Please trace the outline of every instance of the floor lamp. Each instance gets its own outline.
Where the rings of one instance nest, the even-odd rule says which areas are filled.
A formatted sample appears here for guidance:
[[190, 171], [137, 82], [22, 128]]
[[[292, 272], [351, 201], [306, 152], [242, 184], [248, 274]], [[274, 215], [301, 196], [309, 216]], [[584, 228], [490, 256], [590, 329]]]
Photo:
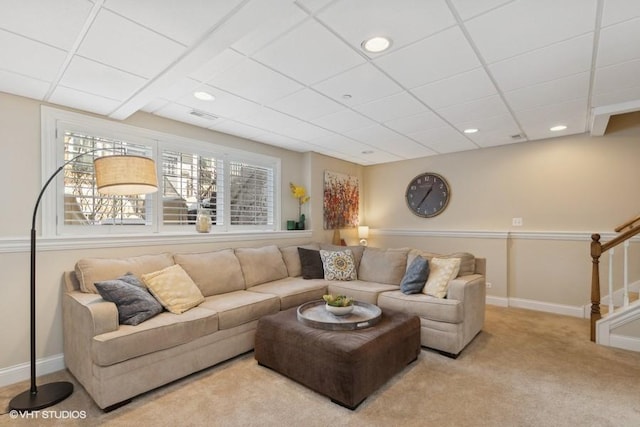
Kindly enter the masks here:
[[[55, 171], [45, 183], [38, 196], [33, 212], [31, 232], [30, 297], [30, 361], [31, 385], [30, 389], [14, 397], [10, 402], [10, 409], [23, 412], [35, 411], [49, 407], [65, 399], [73, 393], [73, 385], [69, 382], [54, 382], [37, 387], [36, 382], [36, 236], [36, 220], [38, 207], [45, 191], [54, 178], [69, 164], [81, 157], [101, 150], [91, 150], [77, 156], [66, 162]], [[157, 184], [155, 162], [151, 159], [146, 157], [125, 155], [114, 155], [95, 158], [94, 163], [94, 170], [98, 191], [103, 194], [112, 195], [130, 195], [151, 193], [157, 191]]]

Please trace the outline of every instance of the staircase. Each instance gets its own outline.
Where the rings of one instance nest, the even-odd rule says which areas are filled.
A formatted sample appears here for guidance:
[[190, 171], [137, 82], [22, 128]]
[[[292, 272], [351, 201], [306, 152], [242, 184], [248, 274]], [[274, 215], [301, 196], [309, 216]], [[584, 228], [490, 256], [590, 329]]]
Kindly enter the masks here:
[[[615, 229], [618, 235], [607, 243], [600, 243], [600, 235], [596, 234], [592, 235], [591, 250], [592, 261], [591, 318], [591, 340], [603, 345], [621, 348], [640, 352], [640, 302], [638, 295], [640, 288], [640, 280], [629, 284], [629, 242], [631, 238], [640, 232], [640, 216], [623, 224]], [[601, 299], [600, 294], [599, 259], [603, 253], [608, 253], [609, 260], [608, 271], [608, 295]], [[622, 246], [623, 254], [623, 264], [622, 268], [623, 282], [622, 288], [614, 290], [614, 274], [616, 269], [614, 263], [616, 247]], [[600, 304], [604, 305], [601, 313]]]

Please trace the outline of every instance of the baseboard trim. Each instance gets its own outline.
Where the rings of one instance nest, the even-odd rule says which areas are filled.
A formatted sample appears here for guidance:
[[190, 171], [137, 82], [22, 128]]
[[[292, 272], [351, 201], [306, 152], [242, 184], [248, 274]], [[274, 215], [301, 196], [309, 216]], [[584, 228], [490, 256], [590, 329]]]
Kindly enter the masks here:
[[609, 337], [609, 346], [638, 352], [640, 351], [640, 339], [633, 337], [625, 336], [621, 335], [611, 334]]
[[508, 307], [521, 308], [544, 312], [581, 318], [586, 318], [583, 307], [579, 306], [572, 306], [545, 302], [518, 298], [510, 298], [490, 296], [486, 296], [486, 303], [493, 306]]
[[[27, 362], [1, 369], [0, 370], [0, 387], [2, 387], [26, 380], [30, 380], [30, 363]], [[65, 369], [64, 358], [64, 354], [59, 354], [36, 360], [36, 372], [38, 376], [44, 375]]]

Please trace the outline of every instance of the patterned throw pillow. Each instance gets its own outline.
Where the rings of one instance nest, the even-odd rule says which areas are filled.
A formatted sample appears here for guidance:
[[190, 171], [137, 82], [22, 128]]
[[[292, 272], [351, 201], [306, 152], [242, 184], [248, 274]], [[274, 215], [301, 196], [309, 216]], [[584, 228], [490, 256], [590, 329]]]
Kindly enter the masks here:
[[422, 293], [439, 298], [444, 298], [447, 293], [449, 281], [457, 277], [460, 266], [461, 258], [440, 258], [434, 257], [430, 262], [430, 270], [429, 277], [424, 288], [423, 288]]
[[162, 305], [153, 297], [142, 283], [133, 275], [130, 273], [117, 279], [98, 282], [93, 283], [104, 300], [115, 303], [118, 311], [119, 323], [134, 326], [139, 324], [163, 311]]
[[348, 281], [357, 279], [357, 272], [355, 262], [352, 251], [349, 249], [342, 251], [332, 251], [320, 250], [320, 255], [322, 260], [325, 280], [333, 280]]
[[142, 275], [142, 280], [159, 302], [170, 312], [176, 314], [180, 314], [202, 303], [205, 299], [200, 290], [183, 268], [178, 264], [155, 272]]

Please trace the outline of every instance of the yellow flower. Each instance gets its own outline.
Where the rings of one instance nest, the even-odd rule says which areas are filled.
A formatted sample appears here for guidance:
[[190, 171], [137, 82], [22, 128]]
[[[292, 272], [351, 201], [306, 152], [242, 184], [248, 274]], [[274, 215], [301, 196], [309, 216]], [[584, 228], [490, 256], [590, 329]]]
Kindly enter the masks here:
[[301, 205], [309, 201], [310, 197], [306, 195], [306, 189], [302, 186], [298, 186], [292, 183], [290, 183], [290, 187], [291, 193], [294, 198], [298, 199], [299, 204]]

